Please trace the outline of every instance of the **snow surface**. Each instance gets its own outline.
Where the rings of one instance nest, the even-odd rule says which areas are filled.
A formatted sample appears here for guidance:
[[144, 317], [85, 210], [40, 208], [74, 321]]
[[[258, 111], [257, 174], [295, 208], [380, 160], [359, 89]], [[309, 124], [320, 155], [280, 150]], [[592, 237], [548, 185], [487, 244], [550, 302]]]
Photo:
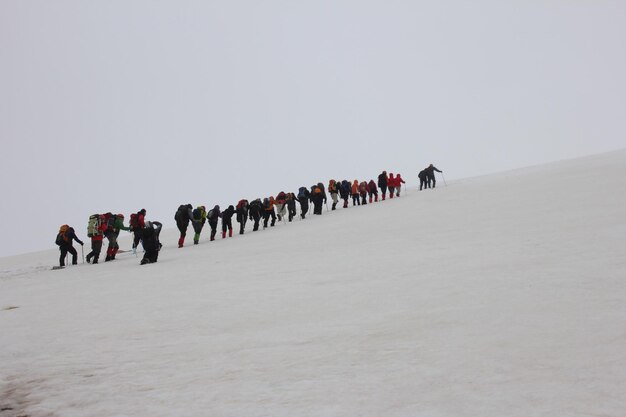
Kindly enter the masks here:
[[[176, 249], [176, 231], [163, 232], [164, 247], [157, 265], [138, 266], [140, 260], [128, 252], [112, 263], [47, 270], [57, 262], [58, 250], [0, 259], [0, 410], [2, 416], [428, 416], [626, 416], [626, 150], [611, 153], [459, 181], [427, 191], [411, 189], [399, 199], [329, 213], [242, 236], [208, 243], [206, 229], [200, 245]], [[126, 236], [121, 247], [127, 249], [130, 241]]]

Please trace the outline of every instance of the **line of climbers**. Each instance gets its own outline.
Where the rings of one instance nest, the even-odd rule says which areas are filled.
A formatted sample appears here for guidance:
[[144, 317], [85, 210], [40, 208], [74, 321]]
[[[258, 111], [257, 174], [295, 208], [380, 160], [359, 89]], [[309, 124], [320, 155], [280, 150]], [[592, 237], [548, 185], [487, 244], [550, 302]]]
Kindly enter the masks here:
[[348, 202], [351, 197], [353, 205], [366, 205], [369, 197], [369, 203], [378, 202], [378, 189], [380, 188], [383, 201], [389, 191], [389, 198], [400, 197], [401, 184], [405, 183], [400, 174], [388, 174], [384, 170], [378, 177], [378, 183], [373, 180], [360, 182], [355, 179], [351, 184], [348, 180], [338, 181], [331, 178], [327, 189], [322, 182], [310, 187], [299, 187], [298, 194], [282, 191], [276, 195], [262, 199], [258, 198], [250, 202], [245, 199], [240, 200], [236, 206], [230, 205], [223, 212], [218, 204], [208, 211], [204, 205], [199, 206], [194, 209], [191, 204], [184, 204], [179, 206], [174, 216], [179, 233], [178, 247], [183, 248], [190, 222], [194, 230], [194, 244], [198, 245], [204, 225], [208, 223], [211, 229], [210, 242], [215, 239], [220, 218], [222, 238], [232, 237], [233, 231], [232, 219], [234, 216], [239, 224], [239, 234], [244, 234], [246, 224], [248, 220], [254, 222], [253, 231], [258, 231], [262, 219], [264, 228], [275, 226], [276, 220], [281, 221], [287, 219], [290, 223], [297, 214], [296, 203], [300, 204], [300, 217], [304, 220], [309, 210], [309, 204], [313, 204], [313, 214], [321, 216], [323, 204], [327, 204], [327, 190], [333, 202], [331, 210], [335, 210], [340, 197], [343, 201], [343, 208], [348, 208]]
[[[297, 214], [296, 203], [300, 204], [300, 217], [304, 220], [309, 210], [309, 203], [313, 204], [313, 214], [321, 216], [323, 204], [327, 204], [327, 190], [322, 182], [308, 188], [300, 187], [297, 195], [291, 192], [286, 193], [282, 191], [275, 198], [271, 196], [262, 200], [258, 198], [250, 202], [245, 199], [240, 200], [236, 206], [230, 205], [223, 212], [217, 204], [209, 211], [202, 205], [195, 208], [190, 204], [180, 205], [174, 216], [179, 233], [178, 247], [183, 248], [188, 227], [191, 222], [194, 230], [194, 244], [198, 244], [204, 224], [208, 222], [211, 229], [210, 240], [215, 240], [219, 219], [221, 219], [222, 238], [231, 237], [233, 232], [232, 217], [240, 224], [239, 234], [243, 234], [248, 220], [254, 222], [253, 231], [258, 231], [262, 219], [264, 229], [275, 225], [276, 219], [283, 222], [286, 217], [290, 223]], [[105, 262], [114, 260], [119, 250], [117, 239], [121, 230], [125, 230], [134, 234], [132, 250], [135, 254], [140, 242], [145, 250], [141, 264], [156, 263], [162, 245], [158, 239], [163, 225], [157, 221], [145, 221], [146, 210], [142, 209], [135, 213], [131, 214], [128, 228], [124, 224], [124, 215], [108, 213], [90, 215], [88, 223], [87, 232], [91, 242], [91, 252], [86, 256], [87, 263], [98, 264], [105, 236], [109, 240]], [[389, 192], [389, 198], [400, 197], [401, 185], [405, 182], [400, 175], [388, 174], [384, 170], [378, 177], [378, 181], [338, 181], [331, 179], [328, 184], [328, 189], [332, 202], [332, 210], [336, 210], [339, 199], [343, 199], [343, 208], [348, 208], [351, 197], [353, 206], [377, 202], [380, 188], [382, 201]], [[73, 228], [67, 225], [62, 225], [55, 241], [60, 250], [60, 266], [64, 268], [66, 255], [71, 253], [73, 265], [77, 264], [77, 253], [73, 246], [74, 240], [83, 246], [83, 242], [77, 237]], [[434, 188], [436, 183], [434, 172], [444, 172], [431, 165], [419, 173], [420, 188]]]

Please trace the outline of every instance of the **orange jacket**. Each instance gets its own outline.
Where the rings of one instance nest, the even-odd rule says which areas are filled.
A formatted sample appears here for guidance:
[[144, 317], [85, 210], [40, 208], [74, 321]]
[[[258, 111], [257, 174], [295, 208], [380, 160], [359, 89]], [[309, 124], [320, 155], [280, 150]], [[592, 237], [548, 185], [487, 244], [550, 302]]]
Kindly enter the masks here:
[[351, 190], [352, 194], [359, 194], [359, 184], [357, 180], [354, 180], [353, 184], [352, 185]]

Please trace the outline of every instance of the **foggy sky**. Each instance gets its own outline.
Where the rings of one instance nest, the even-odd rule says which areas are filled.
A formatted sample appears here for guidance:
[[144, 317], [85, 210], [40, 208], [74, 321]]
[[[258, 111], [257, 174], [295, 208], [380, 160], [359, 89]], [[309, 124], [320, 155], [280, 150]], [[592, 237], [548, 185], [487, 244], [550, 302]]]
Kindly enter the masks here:
[[0, 244], [0, 256], [52, 248], [60, 224], [71, 223], [89, 248], [85, 225], [90, 214], [111, 211], [127, 215], [145, 207], [149, 218], [173, 228], [175, 208], [184, 203], [227, 206], [241, 199], [272, 195], [330, 179], [371, 179], [383, 170], [402, 173], [409, 186], [417, 182], [417, 172], [432, 162], [446, 173], [446, 181], [625, 147], [626, 101], [626, 3], [619, 1], [346, 1], [57, 1], [1, 0], [0, 5], [0, 120], [2, 196], [0, 210], [5, 237]]

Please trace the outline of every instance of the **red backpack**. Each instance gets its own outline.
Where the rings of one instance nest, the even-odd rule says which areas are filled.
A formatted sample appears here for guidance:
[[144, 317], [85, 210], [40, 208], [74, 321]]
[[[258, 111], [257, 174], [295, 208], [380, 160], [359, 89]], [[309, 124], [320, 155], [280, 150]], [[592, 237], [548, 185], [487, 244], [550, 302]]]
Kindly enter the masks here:
[[139, 228], [138, 215], [137, 213], [132, 213], [130, 216], [130, 224], [131, 230], [135, 230]]

